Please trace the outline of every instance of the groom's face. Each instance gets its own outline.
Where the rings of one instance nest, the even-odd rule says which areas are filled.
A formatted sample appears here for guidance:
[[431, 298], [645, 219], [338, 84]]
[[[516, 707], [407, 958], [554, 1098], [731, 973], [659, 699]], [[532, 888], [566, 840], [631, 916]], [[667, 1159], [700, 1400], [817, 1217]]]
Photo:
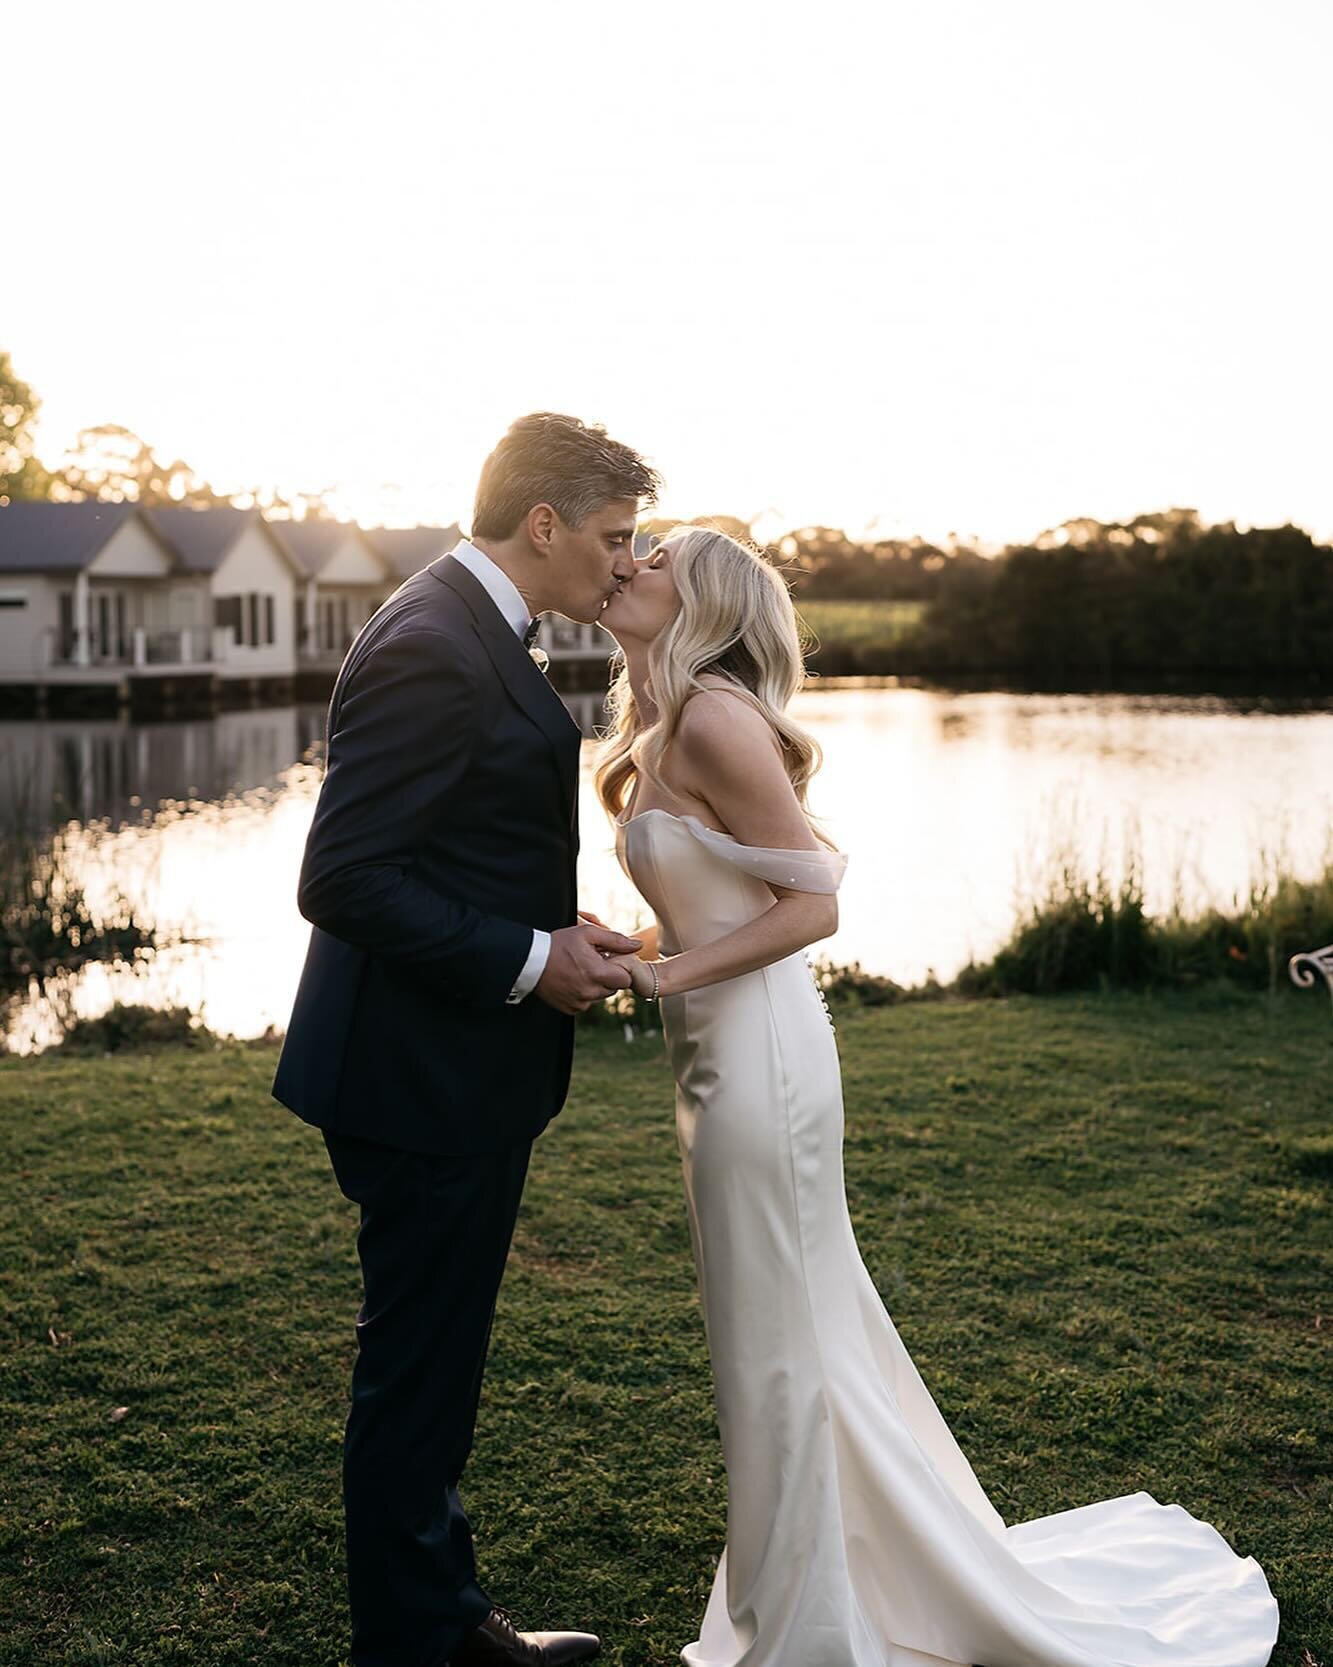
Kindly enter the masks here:
[[637, 499], [614, 501], [591, 513], [576, 530], [559, 521], [551, 537], [551, 581], [559, 593], [552, 606], [569, 618], [586, 623], [597, 620], [607, 600], [634, 574], [633, 541], [638, 509]]

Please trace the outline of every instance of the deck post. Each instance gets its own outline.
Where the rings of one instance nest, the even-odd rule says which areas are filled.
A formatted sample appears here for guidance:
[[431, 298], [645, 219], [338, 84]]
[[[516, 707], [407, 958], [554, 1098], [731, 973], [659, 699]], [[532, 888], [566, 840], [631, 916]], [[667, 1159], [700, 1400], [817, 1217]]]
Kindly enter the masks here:
[[90, 594], [89, 579], [85, 569], [76, 574], [73, 602], [73, 613], [75, 664], [86, 668], [91, 662], [90, 645], [89, 604]]

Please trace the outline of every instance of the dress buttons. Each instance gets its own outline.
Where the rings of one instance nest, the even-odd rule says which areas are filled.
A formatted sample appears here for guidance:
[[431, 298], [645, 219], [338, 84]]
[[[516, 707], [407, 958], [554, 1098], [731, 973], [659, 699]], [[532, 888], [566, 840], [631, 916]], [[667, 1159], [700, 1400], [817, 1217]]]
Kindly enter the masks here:
[[803, 955], [811, 974], [812, 983], [829, 1024], [830, 1030], [836, 1030], [830, 1011], [825, 993], [819, 983], [812, 960], [808, 951], [804, 951]]

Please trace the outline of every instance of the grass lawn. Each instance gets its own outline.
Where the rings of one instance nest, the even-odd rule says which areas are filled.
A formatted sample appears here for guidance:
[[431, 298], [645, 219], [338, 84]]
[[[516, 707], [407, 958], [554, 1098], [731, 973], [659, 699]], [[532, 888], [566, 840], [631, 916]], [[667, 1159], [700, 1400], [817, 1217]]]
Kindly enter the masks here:
[[[1182, 1503], [1263, 1563], [1284, 1612], [1279, 1667], [1333, 1663], [1333, 1260], [1327, 1207], [1333, 1174], [1333, 1028], [1324, 999], [1171, 995], [918, 1004], [839, 1015], [848, 1104], [847, 1175], [861, 1248], [910, 1349], [993, 1500], [1011, 1522], [1139, 1489]], [[319, 1135], [268, 1100], [273, 1048], [232, 1043], [211, 1051], [0, 1062], [7, 1187], [0, 1228], [4, 1307], [0, 1663], [334, 1667], [347, 1653], [338, 1464], [359, 1291], [352, 1207], [336, 1192]], [[538, 1146], [500, 1311], [468, 1492], [489, 1588], [529, 1626], [595, 1624], [613, 1663], [672, 1663], [698, 1622], [723, 1532], [725, 1491], [676, 1161], [669, 1080], [658, 1040], [585, 1032], [570, 1106]]]
[[[872, 652], [892, 647], [918, 623], [925, 609], [925, 603], [913, 601], [849, 601], [845, 600], [803, 601], [797, 599], [798, 612], [819, 641], [819, 649], [827, 657], [835, 654]], [[820, 664], [818, 652], [814, 658], [814, 665]]]

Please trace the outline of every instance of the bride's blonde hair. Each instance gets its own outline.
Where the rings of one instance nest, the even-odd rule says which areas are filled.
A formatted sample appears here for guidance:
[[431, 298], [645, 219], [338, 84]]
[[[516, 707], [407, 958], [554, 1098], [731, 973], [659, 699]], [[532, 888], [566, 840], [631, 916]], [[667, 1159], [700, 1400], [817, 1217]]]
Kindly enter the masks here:
[[680, 606], [649, 647], [648, 679], [657, 716], [649, 722], [637, 704], [622, 655], [607, 698], [611, 717], [596, 754], [595, 785], [602, 805], [613, 819], [621, 814], [639, 775], [670, 793], [660, 774], [661, 761], [676, 732], [687, 700], [705, 686], [701, 676], [720, 678], [764, 716], [776, 735], [790, 782], [818, 840], [833, 845], [806, 807], [807, 784], [823, 760], [817, 742], [786, 714], [786, 707], [805, 679], [801, 632], [788, 588], [781, 575], [756, 550], [711, 527], [692, 526], [672, 528], [671, 571]]

